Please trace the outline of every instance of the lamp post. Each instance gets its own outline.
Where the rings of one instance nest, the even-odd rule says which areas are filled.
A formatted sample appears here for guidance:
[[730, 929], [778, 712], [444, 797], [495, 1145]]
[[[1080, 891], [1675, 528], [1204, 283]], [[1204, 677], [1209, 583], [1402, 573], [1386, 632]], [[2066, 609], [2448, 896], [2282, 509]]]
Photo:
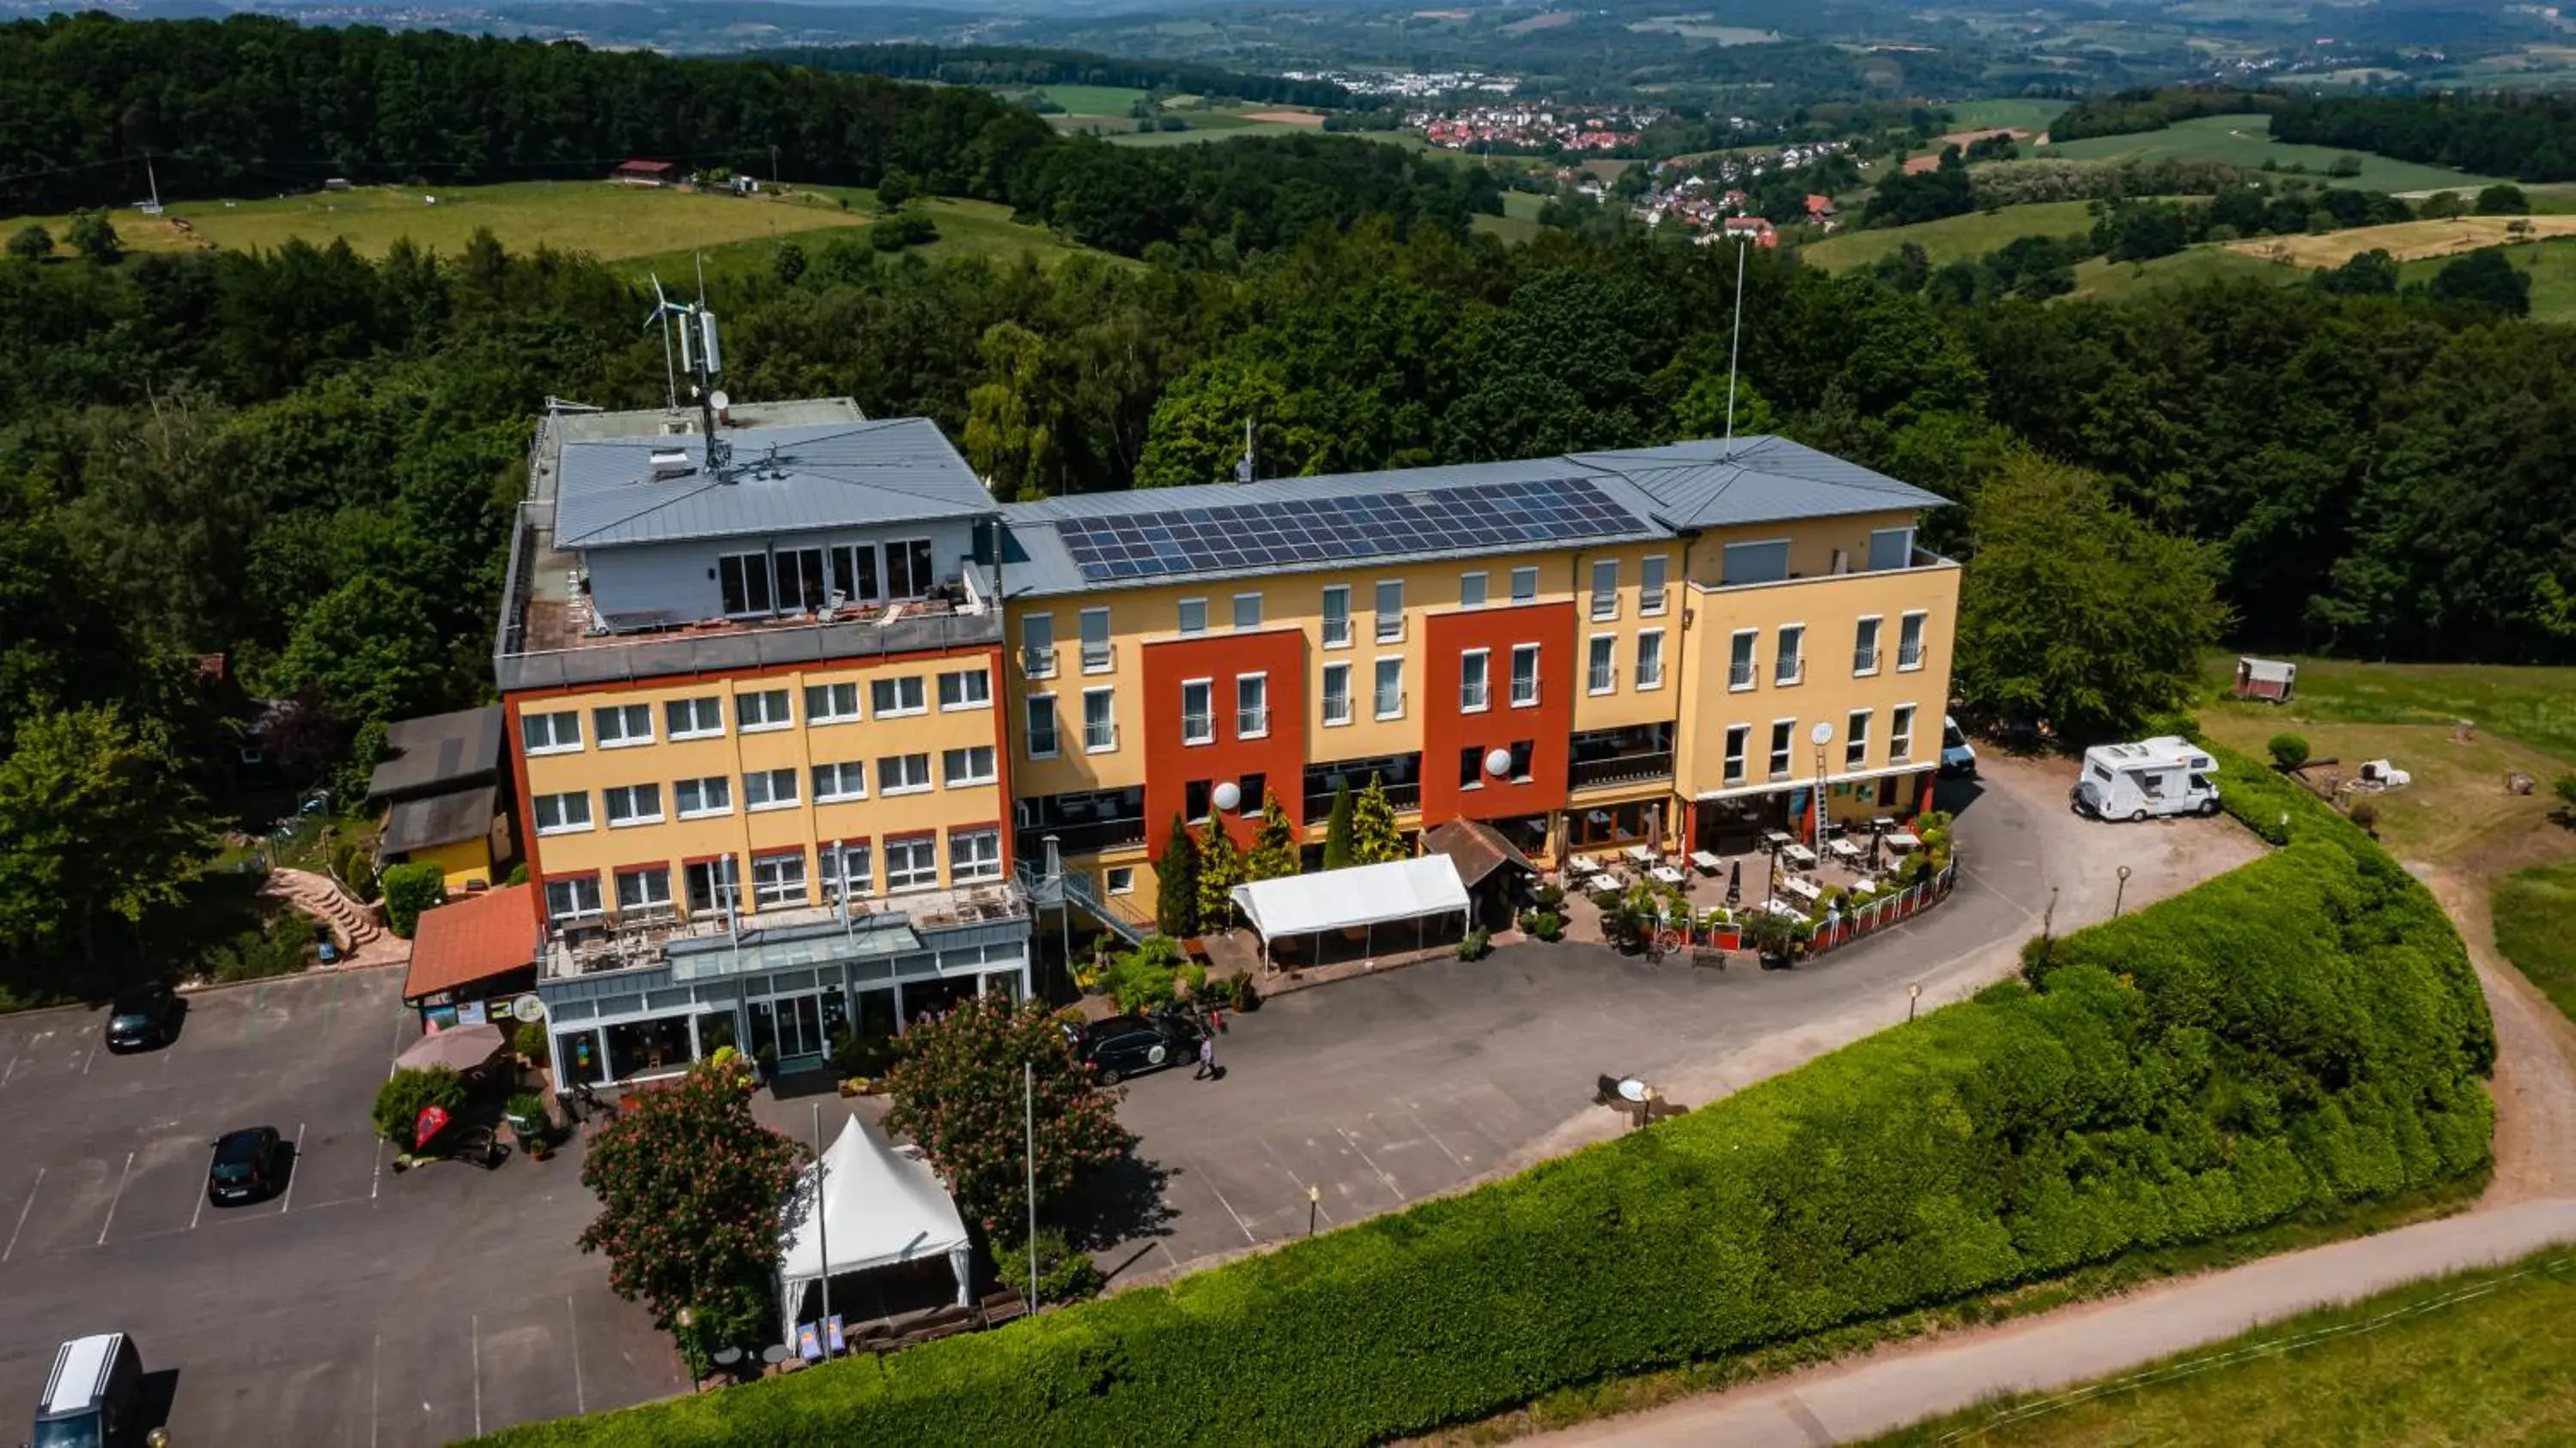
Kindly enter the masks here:
[[1320, 1185], [1310, 1184], [1307, 1189], [1310, 1210], [1308, 1236], [1312, 1236], [1316, 1229], [1320, 1198]]
[[1920, 983], [1910, 983], [1906, 986], [1909, 998], [1909, 1008], [1908, 1019], [1911, 1023], [1916, 1019], [1921, 987]]
[[2132, 873], [2130, 866], [2123, 864], [2116, 869], [2118, 883], [2115, 893], [2115, 902], [2114, 917], [2120, 916], [2124, 904], [2125, 886]]

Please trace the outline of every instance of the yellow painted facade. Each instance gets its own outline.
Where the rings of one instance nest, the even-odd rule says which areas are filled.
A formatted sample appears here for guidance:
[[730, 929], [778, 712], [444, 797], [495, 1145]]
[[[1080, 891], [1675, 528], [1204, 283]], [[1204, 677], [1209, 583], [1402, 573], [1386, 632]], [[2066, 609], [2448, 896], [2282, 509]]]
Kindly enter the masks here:
[[485, 837], [408, 851], [406, 863], [432, 862], [441, 868], [445, 889], [450, 897], [458, 896], [474, 885], [488, 887], [495, 883], [489, 839]]

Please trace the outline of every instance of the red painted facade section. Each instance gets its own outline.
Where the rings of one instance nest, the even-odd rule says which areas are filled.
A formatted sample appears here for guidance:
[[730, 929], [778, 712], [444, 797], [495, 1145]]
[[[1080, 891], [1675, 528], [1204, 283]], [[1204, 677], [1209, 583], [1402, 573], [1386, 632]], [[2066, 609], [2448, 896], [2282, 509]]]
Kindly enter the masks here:
[[[1304, 634], [1290, 628], [1203, 636], [1152, 642], [1143, 648], [1143, 732], [1146, 754], [1145, 813], [1148, 850], [1158, 858], [1170, 832], [1170, 820], [1183, 813], [1192, 780], [1216, 784], [1260, 773], [1293, 824], [1303, 828], [1303, 777], [1308, 709]], [[1237, 728], [1237, 677], [1248, 674], [1265, 674], [1270, 724], [1265, 735], [1246, 739]], [[1210, 680], [1214, 739], [1209, 744], [1184, 744], [1183, 685], [1198, 679]], [[1237, 846], [1248, 846], [1260, 819], [1260, 802], [1252, 799], [1248, 817], [1240, 809], [1222, 816]]]
[[[1561, 601], [1516, 607], [1478, 609], [1433, 615], [1426, 618], [1425, 679], [1419, 696], [1423, 731], [1422, 818], [1426, 828], [1458, 818], [1494, 819], [1563, 809], [1569, 798], [1569, 751], [1573, 698], [1581, 680], [1573, 603]], [[1461, 712], [1462, 655], [1479, 648], [1488, 650], [1489, 706], [1481, 713]], [[1526, 644], [1539, 644], [1538, 702], [1529, 708], [1511, 705], [1512, 650]], [[1484, 771], [1481, 756], [1524, 740], [1533, 745], [1528, 776], [1522, 781]], [[1460, 751], [1473, 748], [1479, 756], [1479, 787], [1461, 788]]]

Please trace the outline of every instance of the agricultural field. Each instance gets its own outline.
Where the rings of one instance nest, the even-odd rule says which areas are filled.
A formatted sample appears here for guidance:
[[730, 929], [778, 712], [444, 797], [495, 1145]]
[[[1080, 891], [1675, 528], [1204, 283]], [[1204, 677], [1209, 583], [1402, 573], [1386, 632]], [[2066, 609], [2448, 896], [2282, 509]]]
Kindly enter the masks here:
[[[2533, 283], [2530, 298], [2533, 321], [2576, 322], [2576, 238], [2563, 238], [2507, 247], [2506, 258], [2530, 274]], [[2401, 265], [2400, 271], [2401, 286], [2430, 281], [2450, 258], [2435, 258]]]
[[2219, 278], [2246, 277], [2286, 286], [2306, 280], [2307, 272], [2238, 253], [2218, 245], [2201, 245], [2144, 263], [2092, 258], [2075, 267], [2075, 297], [2110, 300], [2150, 294], [2167, 288], [2197, 286]]
[[2536, 238], [2576, 236], [2576, 215], [2542, 215], [2525, 217], [2472, 216], [2361, 227], [2310, 235], [2259, 237], [2225, 244], [2232, 250], [2305, 269], [2339, 267], [2354, 256], [2373, 249], [2384, 250], [2400, 262], [2439, 258], [2507, 243], [2517, 225]]
[[1478, 214], [1470, 219], [1474, 230], [1494, 234], [1508, 243], [1519, 243], [1533, 239], [1540, 229], [1538, 217], [1546, 202], [1546, 198], [1530, 193], [1506, 190], [1502, 196], [1504, 212], [1501, 216]]
[[2565, 1014], [2576, 1020], [2576, 856], [2510, 873], [2495, 885], [2492, 902], [2496, 946]]
[[1200, 97], [1170, 94], [1162, 98], [1163, 112], [1186, 122], [1188, 129], [1177, 131], [1139, 131], [1131, 109], [1149, 93], [1138, 88], [1082, 85], [1053, 85], [1037, 88], [1052, 102], [1063, 107], [1065, 112], [1044, 117], [1061, 133], [1095, 132], [1113, 144], [1151, 146], [1193, 143], [1245, 134], [1321, 129], [1324, 113], [1297, 107], [1258, 103], [1203, 107]]
[[1968, 1442], [2002, 1448], [2108, 1448], [2112, 1445], [2563, 1443], [2576, 1434], [2576, 1257], [2561, 1249], [2500, 1268], [2421, 1283], [2254, 1330], [2234, 1340], [2163, 1362], [2113, 1382], [1982, 1405], [1872, 1441], [1883, 1448]]
[[1954, 103], [1947, 107], [1955, 129], [1988, 130], [2007, 128], [2028, 131], [2035, 135], [2045, 130], [2050, 122], [2072, 103], [2064, 100], [2011, 98], [1997, 98]]
[[[2050, 146], [2035, 152], [2038, 156], [2090, 160], [2204, 158], [2258, 170], [2267, 159], [2282, 168], [2302, 164], [2310, 177], [2337, 186], [2380, 191], [2472, 190], [2497, 180], [2432, 166], [2324, 147], [2279, 143], [2271, 139], [2269, 117], [2257, 115], [2219, 115], [2192, 119], [2153, 132], [2091, 138]], [[2356, 176], [2332, 179], [2324, 173], [2337, 159], [2348, 154], [2358, 155], [2362, 168]]]
[[2061, 236], [2088, 233], [2092, 225], [2089, 201], [2076, 200], [2007, 206], [1991, 212], [1974, 212], [1908, 226], [1861, 231], [1848, 230], [1806, 245], [1800, 254], [1807, 263], [1835, 273], [1864, 266], [1898, 251], [1908, 241], [1921, 246], [1934, 266], [1978, 257], [2025, 236]]

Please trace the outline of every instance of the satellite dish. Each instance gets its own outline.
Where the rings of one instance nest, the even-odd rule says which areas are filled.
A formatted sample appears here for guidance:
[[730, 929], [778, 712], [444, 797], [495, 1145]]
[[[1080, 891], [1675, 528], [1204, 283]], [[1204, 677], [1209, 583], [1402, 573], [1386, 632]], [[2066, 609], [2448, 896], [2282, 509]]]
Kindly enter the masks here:
[[1239, 806], [1242, 798], [1240, 788], [1236, 783], [1230, 781], [1216, 785], [1213, 791], [1212, 801], [1216, 809], [1220, 811], [1231, 812]]
[[1484, 760], [1487, 773], [1497, 777], [1505, 776], [1509, 771], [1512, 761], [1510, 750], [1503, 748], [1496, 748], [1489, 752]]
[[716, 390], [712, 394], [710, 399], [714, 407], [721, 411], [730, 407], [729, 395], [724, 390]]
[[1829, 744], [1834, 736], [1833, 726], [1827, 721], [1818, 721], [1810, 731], [1810, 738], [1812, 743], [1819, 746]]

